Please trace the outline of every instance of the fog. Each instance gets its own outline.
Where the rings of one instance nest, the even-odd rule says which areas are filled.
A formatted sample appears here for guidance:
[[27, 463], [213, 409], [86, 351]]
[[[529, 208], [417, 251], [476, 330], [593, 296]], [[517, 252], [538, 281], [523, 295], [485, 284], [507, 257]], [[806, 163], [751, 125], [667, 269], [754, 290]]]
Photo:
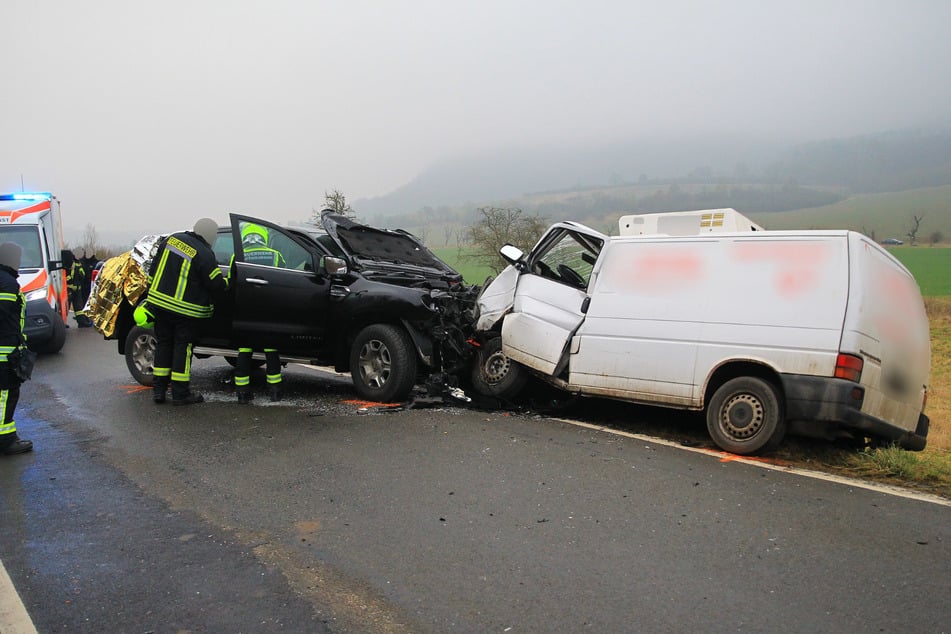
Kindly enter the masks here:
[[643, 135], [684, 139], [734, 136], [773, 142], [794, 142], [950, 123], [951, 3], [941, 0], [657, 2], [525, 0], [435, 1], [176, 0], [150, 4], [120, 0], [6, 0], [0, 4], [0, 74], [5, 80], [0, 112], [0, 191], [51, 191], [62, 200], [67, 236], [77, 241], [88, 223], [104, 238], [187, 228], [202, 215], [224, 222], [233, 210], [284, 222], [304, 219], [322, 205], [325, 191], [340, 190], [352, 201], [387, 194], [439, 161], [508, 150], [590, 146]]

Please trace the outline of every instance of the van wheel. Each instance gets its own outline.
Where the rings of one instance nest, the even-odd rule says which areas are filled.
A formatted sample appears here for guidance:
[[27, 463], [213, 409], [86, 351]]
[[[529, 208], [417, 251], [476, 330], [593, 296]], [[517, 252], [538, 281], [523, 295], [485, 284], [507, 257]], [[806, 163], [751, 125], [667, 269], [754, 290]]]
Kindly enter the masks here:
[[130, 331], [126, 339], [125, 348], [125, 354], [127, 366], [131, 374], [136, 381], [145, 386], [151, 386], [153, 382], [154, 357], [155, 353], [156, 341], [153, 330], [141, 327], [135, 325]]
[[485, 396], [492, 396], [508, 400], [518, 395], [524, 387], [528, 379], [528, 375], [524, 368], [517, 363], [512, 361], [502, 353], [502, 337], [493, 337], [485, 342], [475, 356], [471, 373], [471, 379], [474, 389], [479, 393]]
[[785, 436], [786, 424], [782, 414], [779, 395], [772, 384], [762, 379], [751, 377], [740, 377], [728, 381], [717, 389], [708, 405], [706, 414], [708, 431], [714, 442], [722, 449], [739, 455], [748, 455], [777, 448]]
[[406, 332], [396, 326], [385, 324], [376, 324], [364, 328], [357, 336], [351, 349], [350, 358], [351, 375], [358, 395], [367, 400], [385, 403], [406, 400], [416, 382], [417, 361], [414, 347]]

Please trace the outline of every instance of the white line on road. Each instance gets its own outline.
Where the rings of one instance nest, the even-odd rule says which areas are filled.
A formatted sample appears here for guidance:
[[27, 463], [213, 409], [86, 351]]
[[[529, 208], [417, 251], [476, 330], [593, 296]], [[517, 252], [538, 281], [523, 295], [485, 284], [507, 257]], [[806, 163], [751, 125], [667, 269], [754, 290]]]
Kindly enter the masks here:
[[772, 463], [759, 459], [745, 457], [719, 450], [685, 446], [679, 443], [646, 435], [626, 432], [570, 419], [556, 418], [552, 420], [611, 434], [631, 438], [715, 457], [724, 461], [737, 462], [775, 471], [794, 474], [837, 483], [878, 492], [951, 507], [951, 500], [934, 495], [914, 491], [894, 486], [863, 481], [836, 475]]
[[1, 561], [0, 562], [0, 634], [36, 634], [37, 631]]

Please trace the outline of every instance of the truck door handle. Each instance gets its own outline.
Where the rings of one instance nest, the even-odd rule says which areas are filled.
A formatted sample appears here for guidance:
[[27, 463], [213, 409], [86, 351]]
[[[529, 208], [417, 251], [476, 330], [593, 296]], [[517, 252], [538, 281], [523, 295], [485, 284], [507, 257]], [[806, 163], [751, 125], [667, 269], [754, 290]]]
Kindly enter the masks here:
[[267, 280], [259, 278], [246, 278], [246, 282], [250, 284], [262, 286], [268, 285], [269, 283]]
[[590, 304], [590, 300], [591, 300], [590, 296], [587, 296], [583, 301], [581, 307], [581, 312], [582, 314], [586, 314], [588, 310]]

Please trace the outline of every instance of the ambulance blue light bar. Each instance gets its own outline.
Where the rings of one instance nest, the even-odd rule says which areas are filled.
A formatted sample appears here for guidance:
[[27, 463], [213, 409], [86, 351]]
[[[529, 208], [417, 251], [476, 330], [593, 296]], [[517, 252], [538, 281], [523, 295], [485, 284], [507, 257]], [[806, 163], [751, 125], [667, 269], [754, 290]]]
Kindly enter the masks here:
[[4, 200], [8, 201], [12, 200], [17, 201], [46, 200], [50, 199], [53, 197], [51, 193], [47, 192], [37, 192], [27, 193], [0, 194], [0, 201]]

